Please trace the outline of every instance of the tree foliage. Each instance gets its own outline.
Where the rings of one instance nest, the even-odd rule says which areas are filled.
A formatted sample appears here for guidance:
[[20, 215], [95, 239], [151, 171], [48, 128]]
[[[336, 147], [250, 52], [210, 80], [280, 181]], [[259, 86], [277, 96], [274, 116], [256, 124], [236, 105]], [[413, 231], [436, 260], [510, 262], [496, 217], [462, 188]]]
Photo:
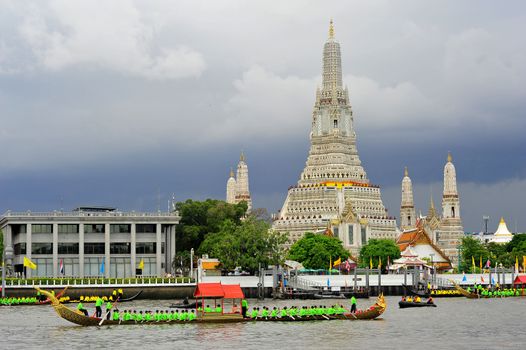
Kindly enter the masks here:
[[235, 224], [239, 226], [241, 218], [245, 215], [247, 208], [246, 202], [242, 202], [238, 204], [229, 204], [223, 201], [210, 199], [203, 201], [195, 201], [190, 199], [184, 202], [177, 202], [176, 207], [179, 212], [181, 219], [176, 229], [177, 251], [190, 251], [191, 248], [197, 249], [203, 241], [207, 234], [219, 232], [220, 228], [227, 219]]
[[267, 222], [250, 216], [238, 225], [231, 220], [225, 220], [221, 226], [219, 232], [208, 234], [198, 249], [200, 253], [205, 253], [220, 260], [222, 268], [226, 270], [232, 270], [239, 267], [252, 273], [258, 270], [259, 266], [266, 267], [269, 265], [282, 264], [284, 260], [285, 251], [284, 246], [288, 239], [286, 235], [272, 230]]
[[349, 252], [343, 247], [342, 242], [338, 238], [321, 235], [308, 232], [299, 240], [293, 244], [288, 253], [288, 258], [300, 262], [305, 268], [312, 269], [328, 269], [331, 259], [333, 262], [339, 258], [343, 261], [349, 257]]
[[[461, 269], [466, 272], [480, 272], [480, 257], [482, 257], [482, 265], [485, 266], [487, 260], [489, 259], [492, 267], [498, 264], [508, 268], [512, 268], [517, 260], [521, 266], [522, 264], [523, 256], [526, 256], [526, 234], [515, 234], [510, 242], [506, 244], [500, 244], [493, 242], [485, 244], [471, 237], [463, 237], [461, 246], [462, 258], [462, 264]], [[473, 267], [473, 260], [475, 263], [475, 267]]]
[[359, 267], [369, 267], [372, 260], [373, 268], [377, 268], [381, 259], [381, 267], [386, 268], [387, 264], [388, 256], [391, 263], [396, 259], [400, 257], [400, 249], [393, 240], [387, 239], [370, 239], [367, 244], [363, 246], [360, 250], [360, 256]]

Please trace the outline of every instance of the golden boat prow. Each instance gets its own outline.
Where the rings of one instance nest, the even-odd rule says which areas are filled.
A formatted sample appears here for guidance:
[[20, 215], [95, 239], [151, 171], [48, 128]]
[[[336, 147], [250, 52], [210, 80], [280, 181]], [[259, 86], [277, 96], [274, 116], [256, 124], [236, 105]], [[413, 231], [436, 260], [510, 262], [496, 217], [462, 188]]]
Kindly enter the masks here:
[[178, 320], [154, 322], [137, 322], [133, 320], [128, 321], [118, 320], [102, 320], [101, 318], [85, 316], [82, 312], [75, 310], [69, 308], [60, 302], [55, 296], [48, 292], [34, 287], [49, 298], [56, 313], [62, 318], [70, 322], [83, 326], [125, 325], [144, 324], [142, 325], [153, 324], [163, 324], [167, 323], [171, 324], [194, 323], [225, 323], [248, 322], [296, 322], [320, 320], [372, 320], [378, 318], [385, 310], [387, 306], [384, 296], [381, 293], [377, 298], [375, 304], [368, 309], [364, 311], [356, 313], [349, 313], [326, 316], [328, 317], [319, 316], [304, 318], [297, 317], [267, 318], [260, 318], [254, 319], [248, 318], [244, 318], [239, 314], [212, 314], [200, 313], [196, 319], [191, 321], [184, 321]]

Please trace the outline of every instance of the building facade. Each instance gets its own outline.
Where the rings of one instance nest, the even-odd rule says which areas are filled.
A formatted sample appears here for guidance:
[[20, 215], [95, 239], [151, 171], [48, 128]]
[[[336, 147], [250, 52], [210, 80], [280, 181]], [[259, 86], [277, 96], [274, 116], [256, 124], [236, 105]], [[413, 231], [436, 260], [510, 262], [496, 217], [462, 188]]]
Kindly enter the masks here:
[[[180, 218], [177, 211], [145, 213], [119, 211], [114, 208], [98, 207], [82, 207], [69, 212], [56, 211], [47, 213], [22, 212], [18, 213], [8, 211], [0, 219], [0, 226], [3, 230], [5, 246], [13, 248], [14, 258], [8, 263], [16, 274], [24, 275], [28, 278], [40, 276], [55, 277], [65, 276], [86, 277], [132, 277], [138, 274], [149, 276], [162, 276], [166, 273], [172, 273], [172, 261], [175, 255], [176, 241], [175, 230]], [[37, 270], [32, 270], [23, 266], [24, 256], [37, 264]], [[143, 269], [137, 269], [143, 264]]]
[[226, 193], [226, 202], [231, 204], [235, 204], [239, 203], [243, 201], [247, 202], [248, 210], [247, 208], [247, 213], [251, 212], [252, 206], [252, 202], [250, 193], [249, 189], [249, 185], [248, 166], [247, 166], [244, 153], [242, 151], [240, 158], [237, 168], [236, 178], [234, 177], [234, 173], [231, 168], [229, 179], [227, 180]]
[[328, 229], [343, 241], [345, 247], [355, 254], [371, 238], [389, 238], [394, 240], [397, 236], [396, 219], [389, 217], [382, 201], [380, 187], [371, 184], [361, 163], [356, 146], [356, 135], [353, 124], [354, 117], [350, 103], [348, 88], [343, 86], [340, 45], [335, 39], [333, 25], [331, 20], [328, 41], [324, 44], [323, 58], [322, 87], [317, 89], [312, 118], [310, 138], [311, 145], [305, 167], [296, 186], [289, 188], [286, 199], [280, 212], [274, 218], [273, 229], [283, 232], [288, 232], [291, 243], [299, 239], [308, 231], [315, 232]]

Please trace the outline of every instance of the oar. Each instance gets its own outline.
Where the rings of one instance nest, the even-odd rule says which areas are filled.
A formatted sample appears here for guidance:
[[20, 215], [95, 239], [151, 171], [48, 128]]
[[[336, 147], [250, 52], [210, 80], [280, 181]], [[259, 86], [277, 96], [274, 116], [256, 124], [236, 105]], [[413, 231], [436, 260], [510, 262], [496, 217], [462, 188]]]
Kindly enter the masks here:
[[100, 322], [99, 321], [99, 326], [101, 326], [108, 315], [109, 313], [110, 315], [111, 310], [114, 309], [115, 305], [118, 303], [119, 299], [118, 297], [117, 300], [112, 304], [111, 308], [107, 311], [105, 316], [103, 317], [102, 318]]
[[328, 320], [330, 320], [330, 318], [325, 315], [321, 314], [321, 316]]
[[287, 315], [293, 320], [295, 320], [295, 318], [291, 315]]

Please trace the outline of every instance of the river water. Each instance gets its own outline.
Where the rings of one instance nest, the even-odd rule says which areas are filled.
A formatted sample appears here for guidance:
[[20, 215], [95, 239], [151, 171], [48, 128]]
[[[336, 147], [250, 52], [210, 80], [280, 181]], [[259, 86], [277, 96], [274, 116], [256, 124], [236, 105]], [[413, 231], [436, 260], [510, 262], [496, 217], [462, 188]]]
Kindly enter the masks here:
[[[0, 307], [0, 349], [125, 349], [136, 350], [179, 349], [392, 349], [526, 349], [525, 317], [526, 307], [526, 298], [469, 300], [464, 298], [451, 298], [435, 299], [438, 307], [428, 308], [398, 309], [399, 297], [387, 297], [388, 308], [380, 320], [368, 321], [348, 321], [344, 320], [301, 322], [248, 323], [232, 324], [138, 325], [103, 327], [80, 327], [58, 318], [51, 306]], [[167, 308], [169, 301], [141, 300], [126, 304], [126, 308], [146, 309]], [[315, 301], [271, 301], [259, 302], [251, 300], [249, 306], [312, 305]], [[374, 303], [374, 298], [358, 300], [358, 308], [365, 308]], [[337, 301], [323, 300], [315, 303], [328, 305]]]

